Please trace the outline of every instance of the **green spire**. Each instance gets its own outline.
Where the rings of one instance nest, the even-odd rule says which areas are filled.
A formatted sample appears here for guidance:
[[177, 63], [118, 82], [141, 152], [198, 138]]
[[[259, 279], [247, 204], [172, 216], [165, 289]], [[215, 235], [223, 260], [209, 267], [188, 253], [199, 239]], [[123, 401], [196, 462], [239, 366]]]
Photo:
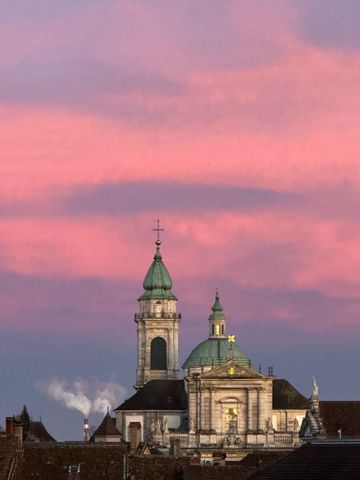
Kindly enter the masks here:
[[217, 291], [216, 289], [215, 301], [212, 307], [212, 311], [215, 313], [223, 313], [223, 308], [220, 302], [219, 295], [218, 289]]
[[177, 299], [171, 291], [172, 285], [172, 281], [168, 271], [162, 260], [160, 249], [161, 242], [159, 239], [155, 242], [156, 246], [156, 250], [153, 261], [145, 277], [143, 284], [145, 291], [143, 295], [138, 300], [155, 298], [162, 299]]
[[216, 291], [215, 300], [213, 305], [211, 309], [212, 311], [209, 317], [209, 338], [216, 337], [226, 337], [226, 319], [224, 313], [223, 308], [220, 302], [219, 293], [217, 289]]

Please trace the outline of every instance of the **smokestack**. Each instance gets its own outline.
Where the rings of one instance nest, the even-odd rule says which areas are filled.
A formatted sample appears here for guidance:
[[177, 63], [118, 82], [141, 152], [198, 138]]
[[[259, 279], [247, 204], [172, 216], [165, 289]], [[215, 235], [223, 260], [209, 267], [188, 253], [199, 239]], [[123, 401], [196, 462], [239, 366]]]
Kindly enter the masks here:
[[89, 440], [89, 422], [87, 418], [84, 418], [84, 442], [86, 442], [86, 444]]

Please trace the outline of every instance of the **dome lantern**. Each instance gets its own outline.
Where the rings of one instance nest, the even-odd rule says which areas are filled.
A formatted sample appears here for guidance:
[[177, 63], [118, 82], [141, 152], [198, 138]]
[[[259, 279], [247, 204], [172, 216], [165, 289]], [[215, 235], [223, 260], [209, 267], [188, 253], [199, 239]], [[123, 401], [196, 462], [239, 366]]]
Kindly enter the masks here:
[[223, 308], [220, 302], [219, 293], [216, 289], [215, 301], [211, 309], [213, 311], [209, 317], [209, 338], [226, 338], [226, 319], [223, 310]]

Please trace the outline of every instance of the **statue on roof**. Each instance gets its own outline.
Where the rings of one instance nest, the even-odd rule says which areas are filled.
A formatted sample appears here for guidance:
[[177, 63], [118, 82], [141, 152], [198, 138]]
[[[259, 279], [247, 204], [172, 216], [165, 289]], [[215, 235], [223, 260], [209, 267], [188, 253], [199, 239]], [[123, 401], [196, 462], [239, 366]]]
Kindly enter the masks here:
[[313, 375], [312, 382], [312, 397], [318, 397], [319, 395], [319, 388], [316, 381], [315, 377]]
[[163, 427], [164, 433], [168, 434], [169, 432], [169, 423], [167, 418], [166, 416], [163, 422]]

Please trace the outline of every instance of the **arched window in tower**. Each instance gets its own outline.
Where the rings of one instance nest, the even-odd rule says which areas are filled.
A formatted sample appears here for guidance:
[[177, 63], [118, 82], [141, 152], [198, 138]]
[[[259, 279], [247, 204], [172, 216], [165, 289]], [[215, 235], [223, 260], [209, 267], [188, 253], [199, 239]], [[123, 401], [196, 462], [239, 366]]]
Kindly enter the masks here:
[[155, 337], [151, 342], [151, 370], [167, 370], [167, 350], [166, 341], [161, 337]]
[[216, 335], [220, 335], [220, 324], [216, 324]]

